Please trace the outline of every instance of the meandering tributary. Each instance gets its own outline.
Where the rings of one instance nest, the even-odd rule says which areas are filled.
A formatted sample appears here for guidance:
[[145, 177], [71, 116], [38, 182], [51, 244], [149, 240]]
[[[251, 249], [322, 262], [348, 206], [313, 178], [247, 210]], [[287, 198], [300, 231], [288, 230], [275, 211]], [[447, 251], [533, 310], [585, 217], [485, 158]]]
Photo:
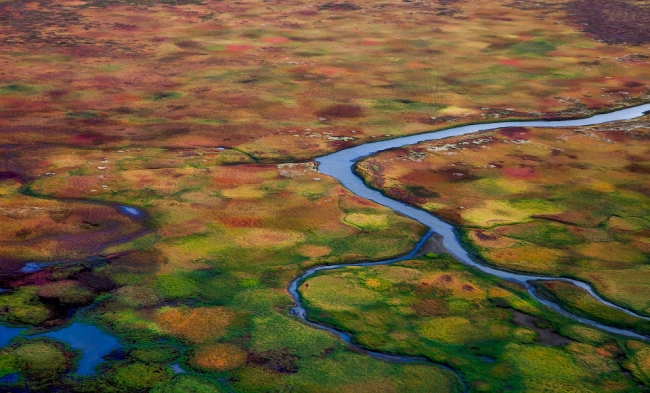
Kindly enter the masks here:
[[427, 239], [435, 233], [442, 235], [444, 247], [458, 260], [485, 273], [510, 281], [524, 285], [533, 298], [564, 316], [607, 332], [644, 340], [650, 340], [649, 338], [628, 330], [607, 326], [588, 319], [573, 315], [556, 304], [540, 297], [536, 293], [532, 284], [534, 281], [549, 280], [562, 280], [573, 284], [585, 290], [601, 303], [638, 318], [650, 319], [607, 301], [597, 294], [589, 284], [573, 279], [523, 274], [501, 270], [485, 265], [473, 257], [463, 246], [454, 227], [431, 214], [423, 210], [390, 198], [378, 191], [368, 187], [354, 171], [354, 165], [359, 161], [375, 153], [390, 149], [479, 132], [509, 127], [536, 127], [543, 128], [572, 127], [596, 125], [614, 121], [627, 120], [650, 114], [650, 103], [634, 107], [581, 119], [498, 122], [460, 126], [444, 130], [369, 143], [333, 153], [317, 159], [319, 172], [335, 178], [350, 191], [359, 196], [390, 208], [403, 215], [418, 221], [428, 227], [429, 231], [418, 243], [413, 251], [401, 257], [380, 261], [320, 266], [309, 269], [293, 281], [288, 289], [296, 304], [291, 313], [304, 320], [308, 325], [335, 333], [352, 346], [356, 350], [380, 359], [397, 362], [417, 362], [425, 359], [390, 355], [363, 349], [351, 343], [351, 335], [328, 326], [309, 321], [307, 312], [303, 306], [298, 289], [305, 279], [319, 271], [332, 270], [353, 266], [374, 266], [391, 264], [414, 257]]
[[[319, 271], [331, 270], [353, 266], [366, 266], [387, 265], [415, 257], [424, 243], [435, 233], [442, 236], [444, 246], [456, 259], [485, 273], [524, 285], [535, 299], [561, 314], [580, 322], [608, 332], [644, 340], [650, 339], [631, 331], [607, 326], [572, 314], [553, 303], [537, 296], [531, 283], [540, 280], [564, 280], [584, 289], [603, 304], [639, 318], [650, 319], [616, 305], [600, 297], [589, 284], [573, 279], [529, 275], [499, 270], [485, 265], [474, 259], [463, 247], [453, 226], [423, 210], [392, 199], [367, 186], [353, 171], [354, 164], [365, 157], [384, 150], [483, 131], [508, 127], [570, 127], [596, 125], [613, 121], [634, 119], [650, 112], [650, 103], [635, 107], [575, 120], [529, 121], [501, 122], [461, 126], [434, 132], [369, 143], [333, 153], [317, 159], [319, 172], [335, 178], [354, 194], [386, 206], [403, 215], [416, 220], [428, 227], [429, 231], [417, 244], [411, 252], [400, 257], [379, 261], [320, 266], [311, 268], [292, 281], [288, 289], [296, 304], [291, 313], [300, 318], [310, 326], [334, 333], [347, 342], [353, 350], [383, 360], [402, 363], [427, 362], [425, 358], [394, 355], [368, 350], [355, 345], [350, 334], [325, 325], [309, 321], [307, 313], [302, 304], [298, 288], [305, 279]], [[95, 366], [102, 361], [102, 356], [119, 347], [118, 341], [91, 325], [77, 322], [59, 331], [42, 334], [60, 340], [83, 351], [79, 374], [91, 374]], [[0, 347], [9, 343], [15, 336], [26, 333], [26, 328], [8, 328], [0, 325]], [[108, 204], [132, 219], [141, 220], [146, 216], [145, 212], [133, 207]], [[131, 235], [115, 241], [122, 242], [132, 239]], [[97, 347], [96, 343], [102, 341], [106, 344]]]

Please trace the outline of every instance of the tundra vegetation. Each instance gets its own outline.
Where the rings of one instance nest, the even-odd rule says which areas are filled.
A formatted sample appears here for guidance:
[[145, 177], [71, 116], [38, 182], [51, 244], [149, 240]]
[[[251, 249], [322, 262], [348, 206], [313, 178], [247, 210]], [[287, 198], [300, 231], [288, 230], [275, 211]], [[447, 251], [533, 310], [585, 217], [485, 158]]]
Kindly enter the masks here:
[[[590, 283], [597, 292], [616, 303], [645, 316], [650, 315], [650, 288], [648, 231], [650, 227], [650, 196], [648, 186], [650, 124], [647, 118], [633, 121], [612, 123], [591, 127], [548, 129], [511, 127], [440, 141], [430, 142], [380, 153], [360, 163], [356, 169], [369, 183], [391, 196], [427, 209], [462, 228], [465, 243], [488, 263], [503, 269], [542, 275], [573, 277]], [[581, 292], [569, 284], [542, 283], [546, 290], [557, 293], [560, 298], [578, 300]]]
[[650, 347], [643, 341], [613, 337], [554, 313], [530, 298], [522, 286], [491, 277], [462, 265], [446, 254], [428, 254], [423, 258], [405, 261], [394, 265], [366, 268], [350, 267], [338, 272], [327, 272], [310, 279], [300, 289], [314, 319], [354, 334], [354, 340], [362, 346], [385, 352], [421, 356], [457, 369], [466, 382], [469, 391], [486, 392], [623, 392], [640, 390], [639, 381], [648, 382], [641, 363]]
[[[393, 364], [352, 351], [344, 342], [291, 316], [287, 285], [304, 270], [317, 265], [379, 260], [407, 253], [424, 233], [423, 226], [354, 195], [332, 179], [317, 172], [315, 157], [362, 143], [470, 123], [517, 119], [578, 117], [646, 102], [650, 95], [648, 7], [645, 1], [573, 1], [451, 0], [377, 1], [215, 0], [0, 0], [0, 333], [23, 329], [20, 335], [0, 341], [0, 390], [64, 392], [449, 392], [468, 391], [643, 391], [650, 375], [650, 350], [645, 342], [608, 335], [553, 313], [528, 297], [522, 288], [475, 272], [440, 254], [394, 266], [320, 273], [300, 286], [312, 318], [349, 331], [360, 346], [396, 354], [415, 355], [450, 366], [450, 370], [431, 363]], [[359, 165], [367, 181], [390, 195], [433, 211], [464, 229], [467, 244], [488, 262], [507, 269], [581, 278], [614, 303], [648, 315], [648, 127], [645, 120], [585, 129], [501, 131], [383, 153]], [[580, 315], [647, 334], [646, 322], [605, 309], [579, 289], [560, 281], [539, 282], [538, 291]], [[99, 360], [93, 375], [78, 375], [84, 353], [69, 342], [41, 334], [82, 322], [120, 339], [120, 346]]]

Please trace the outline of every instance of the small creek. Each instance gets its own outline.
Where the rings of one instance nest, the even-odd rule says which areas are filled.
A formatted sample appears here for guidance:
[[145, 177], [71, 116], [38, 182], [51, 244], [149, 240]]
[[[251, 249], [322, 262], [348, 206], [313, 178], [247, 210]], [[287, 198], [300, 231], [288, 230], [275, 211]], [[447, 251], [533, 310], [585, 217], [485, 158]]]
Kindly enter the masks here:
[[353, 266], [374, 266], [391, 264], [414, 257], [419, 249], [429, 237], [436, 233], [442, 236], [444, 247], [458, 260], [485, 273], [510, 281], [522, 284], [533, 298], [562, 315], [582, 323], [610, 333], [648, 341], [649, 338], [628, 330], [607, 326], [588, 319], [573, 315], [556, 304], [537, 295], [531, 282], [543, 280], [559, 280], [571, 283], [585, 290], [599, 302], [638, 318], [650, 319], [607, 301], [597, 294], [589, 284], [573, 279], [523, 274], [500, 270], [483, 264], [475, 259], [464, 249], [454, 226], [445, 222], [426, 211], [387, 197], [378, 191], [370, 188], [355, 173], [353, 168], [355, 163], [371, 155], [384, 150], [412, 145], [423, 142], [437, 140], [505, 127], [571, 127], [596, 125], [614, 121], [633, 119], [650, 113], [650, 103], [582, 119], [499, 122], [459, 126], [445, 130], [381, 141], [368, 143], [327, 155], [317, 159], [319, 172], [335, 178], [350, 191], [359, 196], [390, 208], [398, 213], [416, 220], [428, 227], [429, 231], [411, 252], [401, 257], [380, 261], [320, 266], [309, 269], [293, 281], [288, 289], [296, 304], [291, 313], [305, 321], [308, 325], [334, 333], [350, 344], [353, 349], [380, 359], [398, 362], [408, 362], [421, 361], [425, 359], [389, 355], [360, 348], [352, 343], [350, 334], [308, 320], [308, 316], [297, 289], [303, 281], [319, 271], [331, 270]]

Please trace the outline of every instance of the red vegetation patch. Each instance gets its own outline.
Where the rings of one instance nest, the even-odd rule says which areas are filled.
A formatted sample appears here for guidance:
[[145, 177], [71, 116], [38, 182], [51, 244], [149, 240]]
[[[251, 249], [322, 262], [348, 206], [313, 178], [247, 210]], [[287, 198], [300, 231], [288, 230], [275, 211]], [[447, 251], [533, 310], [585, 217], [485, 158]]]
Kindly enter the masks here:
[[529, 132], [526, 128], [522, 127], [510, 127], [499, 130], [499, 134], [507, 137], [511, 139], [522, 140], [528, 140], [529, 138], [528, 136]]
[[375, 203], [367, 199], [359, 197], [355, 195], [350, 195], [352, 196], [346, 196], [345, 201], [351, 204], [354, 204], [353, 208], [358, 207], [362, 208], [364, 207], [373, 206], [374, 204]]
[[423, 204], [427, 201], [421, 198], [416, 198], [408, 192], [400, 188], [392, 187], [385, 190], [386, 194], [394, 199], [398, 199], [407, 203], [412, 204]]
[[434, 174], [428, 169], [416, 169], [403, 176], [400, 180], [407, 184], [412, 185], [416, 185], [425, 186], [431, 183], [434, 178]]
[[527, 179], [535, 177], [539, 174], [537, 172], [534, 168], [528, 167], [517, 167], [513, 168], [508, 168], [503, 170], [503, 174], [510, 177], [523, 178]]
[[621, 131], [617, 131], [611, 130], [613, 131], [605, 131], [605, 134], [607, 138], [613, 141], [618, 142], [624, 142], [628, 140], [629, 138], [627, 137], [625, 132]]
[[226, 49], [230, 51], [236, 51], [234, 52], [245, 51], [253, 48], [251, 47], [253, 46], [239, 44], [240, 45], [230, 45], [226, 46]]
[[[14, 270], [12, 275], [6, 275], [6, 282], [2, 284], [11, 288], [17, 288], [22, 286], [31, 285], [44, 285], [49, 283], [53, 281], [53, 276], [52, 278], [53, 270], [44, 270], [33, 273], [20, 276], [16, 276], [16, 271]], [[11, 266], [12, 268], [16, 267], [15, 261], [11, 261], [14, 262]], [[1, 269], [0, 272], [5, 273], [4, 269]], [[21, 265], [25, 265], [22, 262]]]
[[451, 222], [459, 222], [463, 219], [459, 213], [456, 209], [448, 208], [443, 208], [441, 209], [436, 210], [436, 215], [437, 215], [444, 220]]
[[342, 150], [350, 148], [355, 146], [355, 143], [347, 141], [331, 141], [328, 145], [334, 149], [338, 150]]
[[329, 107], [316, 113], [320, 117], [351, 118], [361, 117], [363, 112], [361, 106], [353, 105], [342, 104]]
[[460, 168], [457, 166], [455, 167], [447, 168], [435, 170], [436, 177], [430, 178], [433, 182], [437, 181], [438, 179], [442, 179], [443, 181], [456, 182], [462, 182], [472, 180], [476, 180], [479, 178], [477, 176], [471, 173], [468, 169]]
[[502, 65], [515, 66], [521, 66], [522, 64], [523, 63], [519, 60], [513, 59], [502, 59], [504, 60], [499, 60], [498, 63]]
[[612, 44], [618, 44], [625, 43], [635, 45], [639, 45], [650, 42], [650, 12], [638, 6], [618, 0], [574, 0], [567, 4], [568, 10], [575, 15], [583, 30], [600, 40]]

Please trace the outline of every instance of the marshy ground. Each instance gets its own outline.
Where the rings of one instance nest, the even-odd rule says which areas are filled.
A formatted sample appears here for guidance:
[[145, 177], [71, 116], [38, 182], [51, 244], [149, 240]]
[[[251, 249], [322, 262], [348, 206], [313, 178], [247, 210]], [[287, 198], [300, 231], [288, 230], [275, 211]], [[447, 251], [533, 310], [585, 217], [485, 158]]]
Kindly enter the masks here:
[[[650, 93], [648, 9], [645, 1], [368, 1], [347, 2], [172, 0], [0, 0], [0, 322], [39, 333], [80, 321], [89, 322], [120, 339], [122, 344], [100, 364], [96, 376], [74, 377], [82, 352], [53, 338], [18, 336], [0, 351], [0, 389], [65, 392], [289, 392], [460, 392], [456, 374], [432, 364], [390, 364], [350, 351], [344, 343], [291, 317], [287, 285], [305, 269], [318, 265], [383, 259], [410, 251], [424, 232], [423, 226], [352, 194], [330, 177], [318, 173], [313, 158], [365, 142], [451, 127], [462, 123], [581, 116], [648, 101]], [[463, 228], [467, 241], [487, 262], [507, 269], [581, 278], [615, 303], [645, 315], [650, 313], [648, 161], [648, 119], [593, 127], [561, 130], [509, 129], [386, 152], [362, 162], [359, 169], [371, 184], [392, 196], [432, 211]], [[650, 350], [645, 342], [611, 336], [555, 314], [531, 299], [521, 287], [479, 274], [438, 253], [391, 266], [320, 273], [300, 287], [312, 317], [352, 333], [356, 342], [370, 349], [424, 357], [449, 366], [465, 380], [468, 391], [644, 391], [650, 377]], [[647, 322], [613, 313], [570, 284], [549, 280], [537, 289], [577, 314], [647, 334]], [[139, 218], [122, 214], [120, 205], [133, 206], [146, 214]]]

